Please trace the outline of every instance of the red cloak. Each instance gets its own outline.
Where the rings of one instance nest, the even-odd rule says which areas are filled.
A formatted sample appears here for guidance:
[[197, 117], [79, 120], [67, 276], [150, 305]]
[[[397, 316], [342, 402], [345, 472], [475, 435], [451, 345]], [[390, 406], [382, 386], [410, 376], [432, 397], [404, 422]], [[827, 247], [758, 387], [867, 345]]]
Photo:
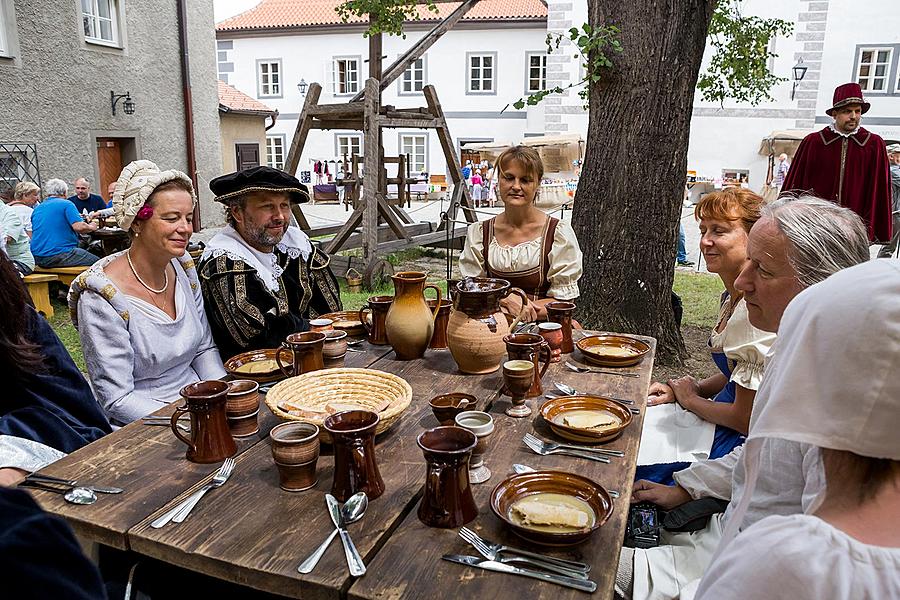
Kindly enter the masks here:
[[854, 135], [844, 137], [826, 127], [820, 131], [810, 134], [803, 139], [795, 155], [782, 187], [782, 194], [789, 192], [810, 192], [821, 198], [833, 201], [856, 212], [866, 224], [870, 241], [886, 243], [892, 236], [891, 199], [889, 164], [883, 138], [860, 127]]

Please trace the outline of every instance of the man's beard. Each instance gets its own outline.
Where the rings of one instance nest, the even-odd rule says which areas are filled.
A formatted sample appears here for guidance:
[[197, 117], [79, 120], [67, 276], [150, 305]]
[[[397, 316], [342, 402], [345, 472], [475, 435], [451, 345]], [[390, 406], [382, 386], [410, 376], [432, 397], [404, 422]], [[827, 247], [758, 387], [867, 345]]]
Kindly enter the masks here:
[[274, 235], [269, 232], [264, 225], [257, 225], [256, 223], [246, 222], [244, 234], [249, 241], [261, 246], [275, 246], [280, 242], [284, 234], [283, 227], [278, 235]]

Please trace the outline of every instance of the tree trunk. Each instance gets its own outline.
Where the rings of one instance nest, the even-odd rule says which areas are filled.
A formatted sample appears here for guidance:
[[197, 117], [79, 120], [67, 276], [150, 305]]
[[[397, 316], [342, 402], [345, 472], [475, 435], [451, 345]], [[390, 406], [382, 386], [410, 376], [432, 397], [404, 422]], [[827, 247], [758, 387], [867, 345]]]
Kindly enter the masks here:
[[663, 361], [681, 363], [685, 346], [674, 320], [671, 302], [678, 225], [686, 177], [688, 140], [694, 94], [715, 0], [646, 0], [638, 1], [588, 0], [590, 25], [618, 25], [623, 53], [609, 55], [615, 66], [605, 71], [600, 82], [592, 86], [586, 155], [574, 205], [573, 224], [584, 253], [584, 274], [580, 285], [585, 292], [579, 302], [579, 317], [589, 327], [654, 336], [658, 340], [657, 356]]

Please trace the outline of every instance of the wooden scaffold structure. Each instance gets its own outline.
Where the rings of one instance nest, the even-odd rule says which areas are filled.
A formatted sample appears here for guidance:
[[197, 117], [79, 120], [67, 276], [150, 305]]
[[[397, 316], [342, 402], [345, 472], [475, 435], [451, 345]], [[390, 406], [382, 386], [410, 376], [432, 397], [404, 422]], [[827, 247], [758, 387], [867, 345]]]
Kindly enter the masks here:
[[[319, 104], [322, 87], [317, 82], [310, 85], [285, 163], [286, 172], [296, 173], [309, 132], [314, 129], [358, 130], [363, 132], [363, 168], [361, 197], [347, 221], [327, 244], [325, 250], [331, 255], [345, 247], [357, 228], [361, 228], [361, 247], [365, 266], [364, 283], [371, 289], [389, 266], [381, 257], [386, 253], [413, 246], [446, 244], [465, 235], [465, 227], [456, 227], [456, 214], [461, 205], [467, 223], [476, 222], [474, 205], [464, 180], [447, 123], [434, 86], [426, 85], [423, 89], [427, 107], [399, 108], [381, 104], [381, 93], [475, 6], [479, 0], [466, 0], [387, 68], [382, 69], [382, 33], [373, 33], [369, 38], [369, 76], [362, 91], [345, 103]], [[382, 129], [434, 129], [440, 142], [453, 187], [448, 210], [437, 230], [423, 232], [403, 208], [387, 202], [387, 185], [395, 181], [387, 177], [385, 163], [398, 162], [398, 157], [384, 157]], [[310, 229], [301, 211], [295, 211], [300, 227]], [[400, 159], [399, 187], [404, 183], [403, 162]], [[454, 0], [432, 0], [441, 3], [448, 3]], [[379, 230], [381, 221], [388, 227]], [[418, 4], [426, 4], [428, 0], [418, 0]], [[370, 14], [370, 23], [378, 16]]]

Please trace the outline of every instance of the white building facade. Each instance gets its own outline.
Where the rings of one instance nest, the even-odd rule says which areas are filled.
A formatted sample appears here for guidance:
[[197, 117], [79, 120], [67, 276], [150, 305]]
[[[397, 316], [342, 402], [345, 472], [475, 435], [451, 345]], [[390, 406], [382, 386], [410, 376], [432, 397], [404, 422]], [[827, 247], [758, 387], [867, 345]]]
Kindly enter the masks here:
[[[545, 129], [543, 105], [520, 111], [506, 105], [546, 85], [547, 61], [545, 38], [547, 29], [546, 8], [540, 0], [521, 0], [519, 9], [488, 14], [491, 6], [460, 22], [433, 45], [406, 73], [383, 92], [382, 104], [400, 108], [426, 106], [422, 86], [431, 84], [435, 87], [457, 149], [465, 143], [514, 143], [530, 135], [544, 135]], [[277, 122], [267, 133], [266, 163], [282, 168], [305, 100], [297, 84], [316, 82], [323, 86], [319, 104], [347, 102], [363, 87], [368, 74], [368, 40], [362, 36], [363, 24], [285, 24], [269, 14], [266, 1], [245, 12], [217, 24], [218, 78], [279, 111]], [[446, 166], [440, 143], [434, 130], [384, 130], [383, 137], [385, 156], [410, 155], [412, 173], [446, 174]], [[316, 161], [332, 161], [362, 150], [362, 131], [311, 130], [300, 160], [299, 172], [312, 171]], [[382, 41], [385, 68], [432, 28], [436, 21], [406, 26], [406, 39], [386, 35]], [[488, 1], [482, 4], [499, 6], [507, 3]], [[307, 18], [300, 14], [294, 20]]]

